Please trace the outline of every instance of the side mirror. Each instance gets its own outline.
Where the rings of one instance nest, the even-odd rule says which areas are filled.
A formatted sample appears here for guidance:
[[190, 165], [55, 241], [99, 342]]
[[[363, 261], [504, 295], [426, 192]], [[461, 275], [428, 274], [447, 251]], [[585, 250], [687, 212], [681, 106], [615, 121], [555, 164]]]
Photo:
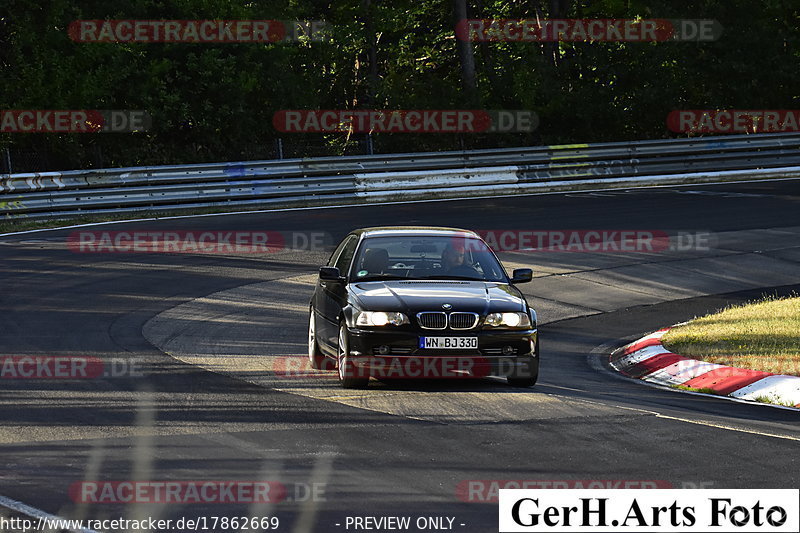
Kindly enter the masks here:
[[513, 271], [512, 278], [510, 281], [513, 284], [527, 283], [532, 281], [533, 274], [532, 269], [526, 268], [521, 269], [516, 269]]
[[334, 267], [322, 266], [319, 270], [319, 276], [320, 280], [327, 281], [331, 281], [340, 282], [344, 281], [343, 277], [342, 277], [338, 268]]

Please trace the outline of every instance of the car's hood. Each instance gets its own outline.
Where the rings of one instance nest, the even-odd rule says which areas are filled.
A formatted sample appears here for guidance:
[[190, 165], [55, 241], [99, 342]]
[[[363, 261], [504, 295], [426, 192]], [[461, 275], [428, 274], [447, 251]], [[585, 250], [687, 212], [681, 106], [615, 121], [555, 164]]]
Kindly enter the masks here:
[[524, 300], [516, 288], [505, 283], [474, 281], [450, 281], [444, 280], [418, 281], [381, 281], [357, 283], [350, 285], [351, 294], [362, 310], [400, 311], [413, 314], [422, 311], [441, 311], [443, 304], [450, 304], [453, 311], [465, 311], [483, 314], [495, 312], [526, 311], [526, 305]]

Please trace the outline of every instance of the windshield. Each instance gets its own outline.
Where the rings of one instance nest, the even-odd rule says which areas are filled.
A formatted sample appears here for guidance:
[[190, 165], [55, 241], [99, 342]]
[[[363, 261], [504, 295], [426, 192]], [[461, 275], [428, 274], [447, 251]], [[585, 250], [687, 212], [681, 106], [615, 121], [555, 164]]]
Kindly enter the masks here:
[[359, 248], [350, 275], [350, 281], [368, 281], [398, 279], [448, 279], [507, 282], [507, 276], [495, 256], [482, 240], [461, 236], [386, 236], [384, 237], [369, 237], [364, 240]]

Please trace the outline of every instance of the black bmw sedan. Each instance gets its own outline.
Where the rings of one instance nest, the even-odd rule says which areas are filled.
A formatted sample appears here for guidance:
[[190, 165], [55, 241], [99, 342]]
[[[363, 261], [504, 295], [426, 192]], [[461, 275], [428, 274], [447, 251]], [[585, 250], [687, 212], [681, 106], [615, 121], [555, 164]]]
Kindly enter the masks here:
[[475, 232], [459, 229], [431, 227], [378, 227], [357, 230], [345, 237], [320, 272], [311, 302], [308, 332], [308, 353], [311, 366], [317, 369], [337, 369], [343, 388], [366, 388], [370, 377], [381, 379], [408, 378], [472, 378], [503, 375], [512, 386], [529, 387], [536, 383], [539, 367], [539, 346], [535, 312], [514, 285], [531, 281], [531, 269], [518, 269], [509, 277], [493, 252]]

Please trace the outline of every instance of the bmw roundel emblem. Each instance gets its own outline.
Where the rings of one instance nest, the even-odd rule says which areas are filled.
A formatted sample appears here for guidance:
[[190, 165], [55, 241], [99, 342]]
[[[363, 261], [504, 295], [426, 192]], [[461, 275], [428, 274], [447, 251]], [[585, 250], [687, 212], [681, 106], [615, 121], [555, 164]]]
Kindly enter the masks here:
[[448, 310], [452, 309], [452, 305], [448, 303], [446, 303], [441, 305], [444, 310]]

